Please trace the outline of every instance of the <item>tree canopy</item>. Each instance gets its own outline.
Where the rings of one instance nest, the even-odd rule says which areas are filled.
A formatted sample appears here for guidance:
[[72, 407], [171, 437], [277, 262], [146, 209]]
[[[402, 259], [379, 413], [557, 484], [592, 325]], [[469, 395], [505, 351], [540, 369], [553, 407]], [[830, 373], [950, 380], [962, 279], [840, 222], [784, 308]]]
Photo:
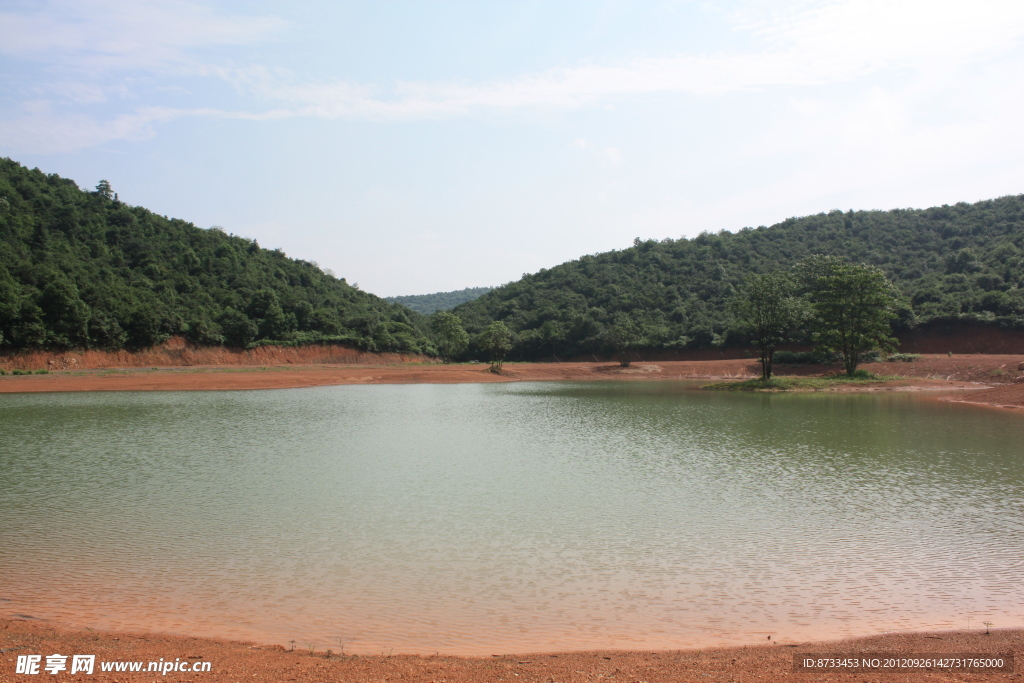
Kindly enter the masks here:
[[410, 295], [385, 298], [388, 302], [400, 304], [412, 310], [425, 315], [431, 315], [437, 311], [450, 310], [461, 304], [475, 299], [491, 291], [493, 287], [477, 287], [460, 290], [419, 295]]
[[447, 311], [439, 311], [431, 319], [431, 328], [434, 334], [435, 343], [438, 353], [446, 363], [451, 361], [462, 355], [469, 346], [469, 334], [464, 330], [460, 318]]
[[491, 365], [491, 371], [500, 372], [502, 365], [507, 354], [512, 347], [511, 333], [507, 326], [501, 321], [496, 321], [491, 323], [479, 334], [477, 342], [479, 347], [486, 355]]
[[738, 296], [730, 303], [741, 331], [747, 332], [758, 349], [760, 363], [762, 367], [762, 380], [771, 379], [774, 354], [777, 347], [791, 337], [801, 320], [804, 308], [801, 301], [795, 294], [795, 284], [788, 274], [779, 271], [748, 276]]
[[612, 324], [606, 329], [605, 338], [614, 350], [622, 367], [630, 367], [635, 351], [643, 345], [645, 341], [640, 327], [627, 313], [619, 313]]
[[323, 271], [315, 263], [288, 258], [282, 251], [263, 249], [254, 241], [167, 217], [119, 201], [109, 183], [101, 180], [95, 191], [82, 191], [73, 181], [26, 168], [9, 159], [0, 159], [0, 344], [6, 349], [147, 347], [178, 333], [197, 343], [237, 346], [315, 342], [342, 343], [373, 351], [434, 352], [425, 317], [365, 292]]
[[[202, 344], [280, 344], [332, 341], [380, 351], [436, 352], [426, 317], [362, 291], [316, 266], [261, 247], [254, 241], [121, 203], [110, 184], [102, 181], [95, 191], [82, 191], [71, 181], [3, 159], [0, 163], [0, 344], [4, 349], [145, 347], [176, 333]], [[787, 269], [811, 255], [829, 255], [878, 268], [903, 294], [891, 327], [897, 332], [921, 325], [972, 323], [1024, 328], [1024, 199], [1023, 195], [919, 210], [829, 212], [735, 232], [705, 233], [691, 239], [636, 240], [630, 248], [586, 256], [524, 277], [454, 308], [470, 337], [469, 356], [485, 357], [478, 335], [492, 323], [500, 320], [510, 332], [510, 359], [561, 358], [614, 352], [615, 322], [628, 315], [647, 349], [707, 348], [749, 343], [752, 334], [729, 305], [749, 275]]]
[[810, 319], [813, 343], [821, 350], [839, 353], [842, 357], [847, 375], [853, 375], [864, 353], [875, 349], [892, 350], [897, 340], [892, 337], [890, 323], [895, 317], [899, 299], [897, 290], [880, 269], [873, 266], [847, 263], [835, 257], [816, 257], [797, 265], [813, 314]]
[[727, 305], [750, 274], [787, 269], [809, 256], [823, 254], [877, 267], [900, 289], [906, 301], [892, 324], [896, 332], [927, 324], [984, 324], [1013, 328], [1024, 327], [1024, 195], [917, 210], [831, 212], [787, 220], [770, 227], [745, 228], [736, 232], [705, 233], [691, 239], [636, 240], [630, 248], [586, 256], [524, 277], [454, 309], [473, 335], [495, 320], [502, 320], [516, 335], [510, 359], [526, 359], [580, 356], [613, 351], [605, 332], [622, 312], [630, 315], [642, 331], [647, 349], [690, 349], [745, 344], [751, 340]]

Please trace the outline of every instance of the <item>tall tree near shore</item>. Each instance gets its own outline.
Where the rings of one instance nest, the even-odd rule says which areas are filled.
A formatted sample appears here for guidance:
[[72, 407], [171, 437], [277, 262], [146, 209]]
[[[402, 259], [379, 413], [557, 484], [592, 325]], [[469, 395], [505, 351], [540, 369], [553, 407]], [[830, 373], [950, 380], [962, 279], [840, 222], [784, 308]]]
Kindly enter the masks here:
[[635, 351], [644, 343], [643, 331], [628, 314], [621, 313], [616, 316], [614, 323], [607, 329], [605, 336], [614, 349], [622, 367], [630, 367]]
[[469, 343], [469, 336], [463, 327], [460, 319], [455, 315], [447, 311], [439, 311], [431, 318], [431, 329], [434, 334], [436, 344], [439, 354], [444, 362], [448, 363], [465, 352]]
[[864, 353], [873, 350], [894, 350], [897, 340], [893, 337], [890, 322], [897, 317], [898, 291], [878, 267], [860, 264], [850, 264], [839, 258], [815, 256], [804, 260], [796, 269], [813, 311], [811, 321], [812, 337], [819, 350], [839, 352], [843, 358], [846, 375], [853, 375]]
[[795, 283], [787, 274], [778, 272], [748, 275], [740, 294], [731, 303], [731, 307], [739, 323], [750, 334], [758, 350], [762, 373], [762, 380], [769, 380], [772, 375], [774, 353], [778, 345], [785, 341], [802, 317], [804, 307], [795, 295]]
[[501, 321], [494, 321], [483, 330], [478, 338], [478, 344], [487, 356], [490, 362], [492, 372], [500, 373], [505, 357], [512, 347], [510, 329]]

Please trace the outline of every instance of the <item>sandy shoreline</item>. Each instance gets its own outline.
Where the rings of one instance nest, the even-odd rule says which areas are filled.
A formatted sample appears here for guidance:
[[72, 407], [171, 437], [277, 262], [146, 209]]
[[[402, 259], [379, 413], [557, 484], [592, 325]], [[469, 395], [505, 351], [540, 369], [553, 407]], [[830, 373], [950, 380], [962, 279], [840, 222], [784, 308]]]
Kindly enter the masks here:
[[[647, 381], [744, 379], [759, 376], [759, 365], [750, 359], [711, 360], [639, 362], [626, 369], [609, 362], [507, 363], [502, 376], [490, 372], [486, 364], [445, 364], [414, 362], [351, 363], [323, 362], [313, 364], [173, 366], [51, 370], [46, 374], [0, 376], [0, 393], [107, 391], [260, 390], [355, 384], [421, 384], [484, 383], [517, 381], [598, 380]], [[866, 385], [837, 385], [834, 391], [923, 391], [951, 393], [947, 400], [1007, 408], [1024, 408], [1024, 371], [1019, 370], [1024, 355], [982, 355], [964, 356], [928, 355], [913, 363], [873, 363], [862, 366], [868, 371], [895, 378], [886, 382]], [[780, 366], [776, 375], [818, 375], [837, 372], [835, 367], [810, 366]]]
[[[985, 630], [883, 634], [864, 638], [785, 645], [767, 643], [742, 647], [663, 651], [601, 651], [558, 653], [498, 653], [486, 658], [396, 655], [351, 656], [319, 650], [311, 652], [298, 645], [293, 652], [278, 646], [143, 633], [124, 633], [66, 629], [36, 619], [0, 619], [0, 682], [29, 680], [15, 672], [17, 655], [47, 654], [95, 654], [97, 665], [92, 675], [62, 673], [58, 678], [42, 672], [46, 679], [87, 681], [196, 680], [221, 683], [246, 680], [293, 681], [391, 681], [471, 683], [504, 680], [510, 681], [565, 682], [604, 680], [659, 682], [709, 681], [802, 681], [815, 680], [886, 681], [963, 681], [1020, 680], [1021, 673], [977, 673], [919, 670], [912, 673], [793, 673], [793, 655], [841, 654], [845, 657], [862, 657], [869, 653], [899, 655], [931, 653], [995, 655], [1013, 654], [1019, 668], [1024, 650], [1024, 629]], [[210, 662], [210, 672], [172, 672], [167, 674], [101, 672], [98, 663], [106, 661], [160, 661]]]

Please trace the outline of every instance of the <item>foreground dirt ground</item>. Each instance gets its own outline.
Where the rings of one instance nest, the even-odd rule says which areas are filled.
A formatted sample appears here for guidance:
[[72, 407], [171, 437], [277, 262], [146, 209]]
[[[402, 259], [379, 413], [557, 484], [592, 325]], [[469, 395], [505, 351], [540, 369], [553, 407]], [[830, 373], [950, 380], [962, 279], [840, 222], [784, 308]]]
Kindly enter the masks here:
[[42, 672], [41, 678], [66, 681], [201, 681], [212, 683], [247, 681], [348, 682], [387, 681], [469, 683], [498, 681], [571, 683], [604, 680], [626, 682], [755, 681], [766, 683], [778, 681], [973, 681], [1022, 680], [1021, 672], [973, 673], [932, 670], [909, 673], [793, 673], [793, 654], [841, 653], [848, 658], [872, 653], [905, 654], [941, 653], [1014, 655], [1019, 668], [1024, 650], [1024, 630], [994, 630], [987, 636], [984, 631], [886, 634], [867, 638], [794, 645], [766, 644], [748, 647], [674, 651], [618, 651], [567, 653], [498, 653], [486, 659], [445, 656], [352, 656], [223, 641], [159, 635], [64, 630], [36, 620], [0, 620], [0, 682], [32, 680], [30, 676], [15, 673], [17, 654], [38, 654], [44, 657], [54, 653], [96, 655], [96, 661], [210, 661], [210, 673], [103, 673], [98, 666], [92, 675], [62, 673], [56, 676]]
[[[609, 362], [507, 363], [501, 376], [490, 372], [486, 364], [442, 364], [401, 357], [375, 357], [368, 354], [336, 355], [307, 351], [302, 357], [268, 353], [265, 366], [244, 364], [125, 366], [83, 368], [69, 356], [47, 359], [48, 374], [0, 376], [0, 393], [81, 391], [226, 390], [294, 388], [346, 384], [468, 383], [523, 381], [582, 380], [648, 380], [745, 379], [760, 375], [757, 362], [747, 359], [636, 362], [627, 368]], [[835, 391], [933, 391], [966, 392], [949, 400], [1015, 408], [1024, 407], [1024, 355], [955, 355], [937, 354], [922, 356], [914, 362], [870, 363], [861, 367], [873, 373], [894, 378], [887, 382], [867, 385], [836, 385]], [[776, 375], [819, 375], [840, 372], [837, 366], [777, 365]]]

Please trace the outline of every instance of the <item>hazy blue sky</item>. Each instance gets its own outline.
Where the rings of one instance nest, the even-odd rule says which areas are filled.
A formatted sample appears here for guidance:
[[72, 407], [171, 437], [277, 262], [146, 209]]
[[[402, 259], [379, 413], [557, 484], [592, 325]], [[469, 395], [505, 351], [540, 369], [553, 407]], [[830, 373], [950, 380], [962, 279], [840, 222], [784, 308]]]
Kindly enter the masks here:
[[387, 296], [499, 284], [585, 254], [625, 247], [635, 238], [694, 236], [702, 231], [734, 230], [827, 210], [918, 207], [1024, 193], [1024, 1], [821, 0], [709, 2], [606, 1], [492, 2], [190, 2], [182, 0], [5, 0], [0, 7], [0, 155], [74, 179], [87, 189], [106, 177], [124, 201], [205, 226], [216, 225], [331, 269], [368, 291]]

